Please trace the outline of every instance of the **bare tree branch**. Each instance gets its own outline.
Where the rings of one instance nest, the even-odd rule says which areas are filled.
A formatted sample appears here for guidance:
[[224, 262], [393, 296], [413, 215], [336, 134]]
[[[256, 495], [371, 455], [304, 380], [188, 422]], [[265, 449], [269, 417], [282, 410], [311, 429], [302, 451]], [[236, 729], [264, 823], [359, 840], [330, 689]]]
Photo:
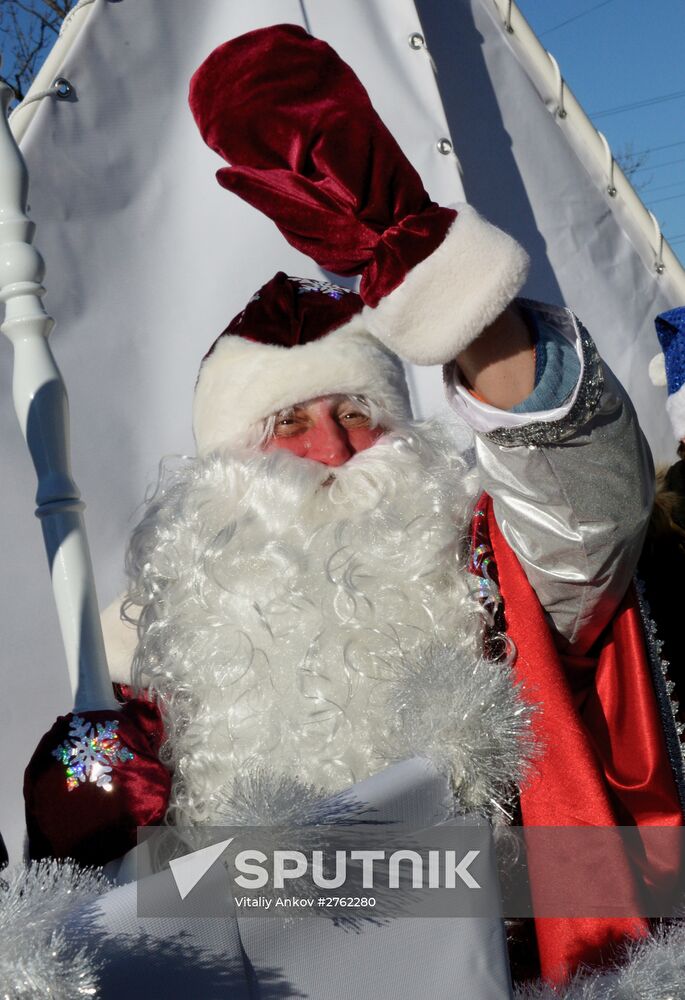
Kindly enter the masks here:
[[642, 178], [639, 182], [633, 179], [636, 172], [646, 166], [650, 155], [647, 151], [636, 153], [631, 142], [626, 142], [614, 155], [615, 160], [621, 168], [626, 177], [630, 180], [637, 191], [642, 189], [650, 179]]
[[0, 80], [12, 87], [19, 102], [23, 99], [46, 55], [58, 34], [64, 17], [75, 5], [76, 0], [0, 0], [0, 70]]

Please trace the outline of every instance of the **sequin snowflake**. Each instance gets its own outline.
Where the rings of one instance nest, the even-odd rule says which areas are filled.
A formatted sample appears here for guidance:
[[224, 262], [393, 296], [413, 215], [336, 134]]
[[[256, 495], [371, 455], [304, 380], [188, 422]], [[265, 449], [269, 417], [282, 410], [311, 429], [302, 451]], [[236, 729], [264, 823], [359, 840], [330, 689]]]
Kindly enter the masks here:
[[329, 282], [313, 279], [297, 278], [298, 294], [310, 292], [318, 292], [329, 296], [335, 299], [340, 299], [345, 295], [350, 293], [350, 289], [335, 285]]
[[67, 787], [70, 792], [88, 780], [109, 791], [112, 787], [112, 769], [116, 764], [134, 760], [134, 753], [120, 741], [119, 735], [116, 731], [119, 725], [119, 720], [91, 723], [76, 715], [71, 720], [68, 738], [51, 752], [65, 767]]

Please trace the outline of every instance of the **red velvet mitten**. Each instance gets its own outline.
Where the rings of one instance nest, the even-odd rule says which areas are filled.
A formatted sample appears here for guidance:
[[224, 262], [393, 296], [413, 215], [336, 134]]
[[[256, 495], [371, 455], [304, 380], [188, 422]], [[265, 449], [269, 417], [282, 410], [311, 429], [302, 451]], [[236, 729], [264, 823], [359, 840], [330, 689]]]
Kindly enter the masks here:
[[81, 864], [99, 866], [121, 856], [136, 844], [137, 827], [162, 823], [166, 811], [172, 778], [157, 756], [163, 733], [157, 708], [150, 701], [136, 700], [124, 705], [120, 711], [94, 711], [60, 717], [40, 742], [25, 772], [24, 791], [30, 857], [36, 860], [44, 857], [73, 858]]
[[529, 258], [513, 239], [484, 220], [466, 204], [457, 211], [435, 205], [424, 190], [421, 180], [373, 108], [367, 94], [354, 73], [329, 46], [294, 25], [278, 25], [247, 33], [218, 47], [197, 70], [190, 84], [190, 106], [205, 142], [232, 165], [217, 172], [218, 181], [273, 219], [287, 240], [326, 269], [339, 274], [361, 274], [360, 295], [366, 304], [365, 317], [369, 330], [406, 358], [422, 365], [449, 361], [502, 312], [524, 283]]

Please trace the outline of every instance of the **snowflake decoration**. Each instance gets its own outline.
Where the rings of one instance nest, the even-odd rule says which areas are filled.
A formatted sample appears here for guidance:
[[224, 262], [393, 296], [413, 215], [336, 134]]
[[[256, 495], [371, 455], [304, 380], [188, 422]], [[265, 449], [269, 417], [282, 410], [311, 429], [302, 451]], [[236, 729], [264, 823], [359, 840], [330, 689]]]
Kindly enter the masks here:
[[51, 752], [65, 767], [67, 787], [70, 792], [88, 780], [110, 792], [112, 786], [112, 767], [118, 763], [124, 763], [135, 758], [133, 752], [121, 742], [117, 731], [119, 720], [111, 720], [92, 724], [75, 714], [71, 720], [68, 738]]
[[351, 290], [325, 281], [321, 281], [314, 279], [301, 279], [296, 279], [298, 287], [298, 294], [310, 292], [318, 292], [329, 296], [337, 300], [341, 299], [344, 295], [349, 294]]

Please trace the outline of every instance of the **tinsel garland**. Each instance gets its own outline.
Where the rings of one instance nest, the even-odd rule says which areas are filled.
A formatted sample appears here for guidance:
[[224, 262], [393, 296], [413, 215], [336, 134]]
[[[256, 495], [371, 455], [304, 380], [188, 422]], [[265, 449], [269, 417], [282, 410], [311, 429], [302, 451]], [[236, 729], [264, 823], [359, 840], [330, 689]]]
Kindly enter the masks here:
[[624, 964], [602, 972], [593, 970], [577, 973], [565, 987], [553, 987], [549, 985], [531, 985], [518, 988], [515, 992], [515, 1000], [681, 1000], [685, 995], [685, 922], [681, 920], [671, 926], [659, 929], [650, 937], [640, 942], [631, 944], [625, 951]]
[[214, 812], [216, 825], [259, 827], [278, 826], [292, 828], [301, 828], [310, 825], [331, 824], [354, 815], [359, 810], [344, 791], [333, 797], [323, 789], [280, 773], [262, 765], [246, 771], [217, 792]]
[[74, 907], [97, 897], [111, 886], [100, 872], [81, 868], [69, 862], [46, 860], [26, 866], [14, 866], [0, 872], [0, 999], [5, 1000], [73, 1000], [80, 997], [97, 997], [99, 961], [92, 945], [82, 946], [69, 938], [62, 929], [66, 915]]
[[536, 708], [524, 700], [519, 686], [514, 684], [509, 659], [500, 662], [479, 658], [473, 659], [450, 646], [436, 642], [421, 651], [421, 656], [406, 658], [395, 667], [388, 699], [388, 730], [378, 738], [377, 753], [386, 762], [396, 762], [414, 756], [428, 757], [439, 772], [449, 776], [459, 807], [465, 811], [480, 811], [495, 816], [510, 804], [533, 764], [537, 753], [530, 722]]

